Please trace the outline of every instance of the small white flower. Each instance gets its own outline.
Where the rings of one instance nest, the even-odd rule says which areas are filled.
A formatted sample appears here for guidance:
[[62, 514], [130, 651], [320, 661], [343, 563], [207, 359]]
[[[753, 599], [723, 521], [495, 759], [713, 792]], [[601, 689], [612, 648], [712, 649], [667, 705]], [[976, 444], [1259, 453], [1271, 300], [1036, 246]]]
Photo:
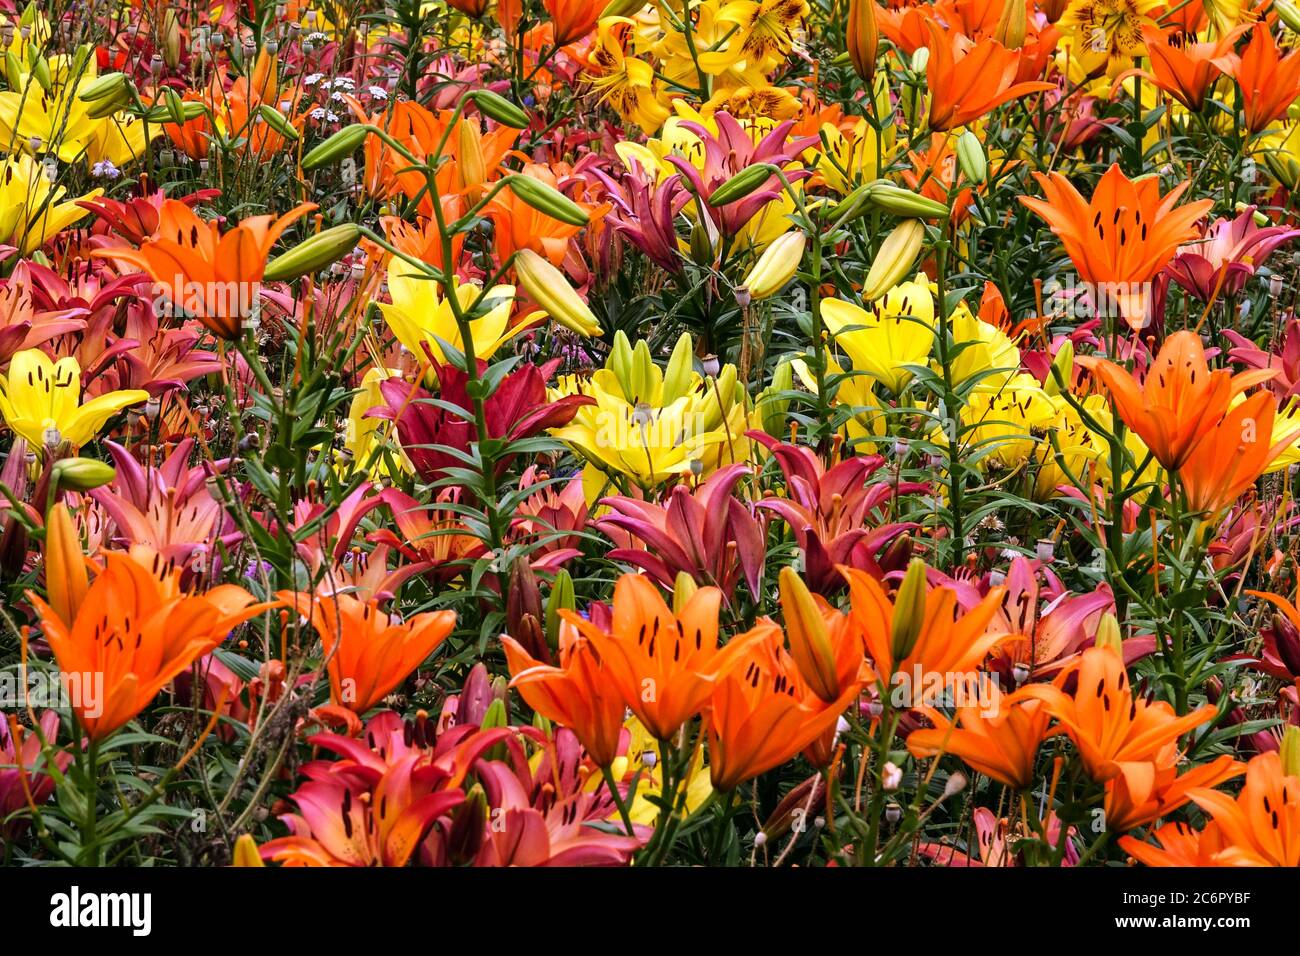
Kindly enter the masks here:
[[372, 98], [379, 99], [388, 99], [388, 92], [382, 87], [375, 85], [371, 85], [366, 88], [368, 93]]

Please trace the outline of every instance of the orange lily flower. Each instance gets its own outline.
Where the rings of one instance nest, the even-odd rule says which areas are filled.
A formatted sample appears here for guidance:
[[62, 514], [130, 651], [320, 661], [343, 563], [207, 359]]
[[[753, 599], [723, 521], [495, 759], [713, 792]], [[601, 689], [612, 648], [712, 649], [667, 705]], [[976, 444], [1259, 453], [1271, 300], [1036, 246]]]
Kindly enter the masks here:
[[723, 648], [718, 647], [718, 615], [722, 594], [716, 587], [699, 588], [678, 614], [669, 608], [648, 578], [631, 573], [621, 576], [615, 586], [611, 628], [608, 632], [568, 610], [561, 614], [595, 645], [613, 687], [650, 733], [660, 740], [669, 740], [683, 724], [701, 711], [719, 680], [743, 661], [746, 645], [764, 637], [760, 631], [736, 638]]
[[1129, 790], [1126, 777], [1122, 774], [1106, 783], [1104, 811], [1107, 827], [1113, 831], [1125, 831], [1149, 824], [1172, 813], [1189, 802], [1193, 790], [1216, 786], [1245, 772], [1245, 765], [1225, 753], [1209, 763], [1199, 765], [1180, 776], [1174, 766], [1158, 768], [1153, 787], [1140, 800]]
[[987, 718], [980, 706], [964, 706], [957, 709], [956, 722], [952, 722], [931, 707], [923, 710], [935, 727], [913, 731], [907, 738], [907, 747], [914, 757], [931, 757], [946, 753], [954, 754], [975, 770], [1016, 789], [1025, 789], [1033, 783], [1035, 762], [1039, 746], [1047, 735], [1051, 715], [1041, 701], [1019, 692], [1008, 696], [998, 695], [998, 712]]
[[1198, 112], [1203, 108], [1206, 96], [1214, 81], [1223, 74], [1217, 61], [1231, 53], [1236, 41], [1251, 26], [1241, 25], [1212, 42], [1184, 42], [1181, 33], [1171, 37], [1162, 30], [1146, 26], [1142, 29], [1151, 68], [1150, 73], [1143, 73], [1159, 88], [1192, 112]]
[[[948, 680], [959, 674], [969, 674], [979, 667], [992, 647], [1006, 635], [985, 632], [1003, 598], [1004, 588], [993, 588], [980, 604], [958, 617], [956, 592], [944, 586], [928, 590], [921, 605], [908, 615], [898, 612], [880, 584], [865, 571], [840, 567], [849, 584], [852, 616], [863, 636], [876, 673], [881, 681], [900, 678], [918, 683], [932, 675], [942, 676], [945, 686], [934, 687], [928, 696], [921, 687], [912, 687], [911, 705], [920, 705], [944, 690]], [[909, 646], [895, 649], [895, 629], [906, 616], [916, 616], [910, 625], [916, 632]]]
[[826, 703], [832, 703], [841, 697], [845, 689], [859, 687], [865, 666], [863, 640], [851, 617], [832, 608], [823, 597], [812, 593], [793, 568], [785, 567], [779, 575], [779, 592], [791, 655], [801, 675], [814, 694]]
[[739, 663], [717, 682], [711, 697], [706, 723], [709, 736], [710, 777], [714, 788], [725, 792], [787, 761], [829, 731], [858, 692], [858, 683], [849, 684], [835, 701], [827, 703], [809, 688], [793, 658], [784, 650], [781, 629], [766, 618], [730, 645], [744, 648]]
[[1035, 173], [1046, 200], [1023, 196], [1019, 200], [1046, 221], [1061, 241], [1083, 280], [1118, 304], [1126, 320], [1136, 328], [1144, 327], [1150, 314], [1150, 282], [1177, 252], [1179, 245], [1201, 235], [1194, 225], [1212, 207], [1212, 200], [1201, 200], [1174, 208], [1189, 182], [1182, 182], [1162, 198], [1156, 176], [1131, 182], [1115, 163], [1103, 176], [1087, 202], [1067, 179], [1059, 173]]
[[623, 699], [614, 687], [592, 643], [566, 622], [561, 627], [559, 653], [560, 667], [537, 662], [517, 641], [507, 635], [501, 636], [512, 683], [532, 709], [546, 718], [572, 730], [597, 766], [608, 767], [617, 759], [625, 712]]
[[1194, 790], [1191, 799], [1212, 818], [1223, 839], [1224, 847], [1215, 857], [1218, 865], [1300, 867], [1300, 777], [1285, 774], [1278, 752], [1259, 754], [1248, 763], [1245, 786], [1236, 797], [1215, 790]]
[[166, 199], [161, 208], [157, 238], [143, 244], [139, 250], [114, 248], [93, 250], [90, 254], [127, 263], [149, 275], [174, 304], [194, 314], [199, 321], [221, 339], [232, 340], [240, 337], [243, 320], [251, 314], [257, 290], [275, 242], [289, 225], [317, 206], [305, 202], [279, 218], [266, 215], [247, 218], [223, 235], [215, 222], [204, 222], [183, 202]]
[[1292, 432], [1276, 443], [1271, 443], [1277, 401], [1269, 391], [1261, 390], [1229, 410], [1219, 422], [1207, 432], [1188, 457], [1180, 472], [1190, 509], [1215, 515], [1236, 501], [1292, 442], [1300, 432]]
[[142, 711], [172, 679], [223, 641], [234, 627], [270, 608], [279, 606], [279, 602], [254, 603], [254, 597], [236, 585], [220, 585], [203, 594], [187, 595], [180, 588], [181, 571], [145, 548], [130, 553], [105, 552], [105, 564], [87, 590], [70, 623], [33, 591], [27, 594], [39, 614], [42, 631], [56, 658], [65, 682], [80, 681], [81, 687], [69, 687], [73, 707], [88, 738], [101, 742]]
[[[522, 201], [512, 189], [503, 189], [494, 196], [485, 211], [494, 223], [494, 239], [498, 256], [503, 262], [519, 249], [531, 249], [548, 259], [552, 265], [561, 266], [569, 247], [569, 240], [580, 232], [582, 227], [560, 222]], [[558, 179], [545, 165], [529, 164], [523, 168], [523, 174], [542, 182], [559, 191]], [[579, 206], [596, 218], [607, 208], [579, 202]]]
[[[376, 600], [364, 601], [347, 593], [326, 596], [316, 595], [312, 607], [311, 620], [322, 641], [330, 683], [332, 703], [362, 714], [380, 702], [406, 679], [451, 634], [456, 622], [455, 611], [445, 610], [417, 614], [404, 622], [385, 613]], [[278, 595], [287, 605], [314, 600], [312, 595], [282, 592]]]
[[933, 21], [926, 23], [930, 38], [930, 58], [925, 72], [930, 98], [929, 124], [932, 131], [946, 131], [980, 118], [1004, 103], [1030, 93], [1052, 89], [1052, 84], [1044, 82], [1015, 82], [1019, 68], [1020, 54], [1005, 47], [993, 39], [986, 39], [972, 45], [969, 39], [959, 34], [950, 35]]
[[1223, 850], [1223, 838], [1217, 826], [1212, 822], [1199, 832], [1182, 822], [1171, 822], [1160, 827], [1151, 834], [1157, 845], [1151, 845], [1131, 836], [1122, 836], [1119, 841], [1120, 846], [1136, 860], [1150, 867], [1206, 867], [1222, 865], [1218, 861], [1219, 855]]
[[1251, 133], [1261, 132], [1273, 122], [1286, 116], [1288, 109], [1300, 93], [1300, 49], [1283, 57], [1268, 25], [1254, 30], [1249, 43], [1240, 55], [1228, 53], [1217, 60], [1217, 66], [1235, 79], [1240, 89], [1246, 126]]
[[[1178, 753], [1177, 740], [1182, 734], [1214, 718], [1217, 708], [1207, 705], [1180, 717], [1166, 701], [1151, 702], [1135, 696], [1122, 657], [1107, 646], [1093, 646], [1084, 651], [1077, 663], [1061, 672], [1052, 686], [1034, 685], [1022, 689], [1026, 695], [1040, 697], [1074, 742], [1087, 772], [1093, 779], [1103, 783], [1123, 775], [1130, 805], [1142, 805], [1153, 797], [1159, 769], [1174, 766]], [[1072, 674], [1078, 678], [1073, 696], [1060, 689]]]
[[1075, 358], [1077, 363], [1091, 371], [1105, 386], [1111, 395], [1121, 418], [1142, 440], [1162, 466], [1169, 470], [1181, 469], [1199, 444], [1224, 416], [1234, 395], [1253, 385], [1271, 379], [1276, 373], [1272, 370], [1246, 371], [1233, 376], [1225, 370], [1209, 371], [1201, 339], [1194, 331], [1182, 330], [1168, 337], [1157, 354], [1140, 387], [1132, 375], [1115, 363], [1093, 356]]
[[584, 38], [594, 29], [605, 4], [600, 0], [543, 0], [543, 5], [552, 22], [554, 30], [554, 45], [558, 47], [568, 45]]

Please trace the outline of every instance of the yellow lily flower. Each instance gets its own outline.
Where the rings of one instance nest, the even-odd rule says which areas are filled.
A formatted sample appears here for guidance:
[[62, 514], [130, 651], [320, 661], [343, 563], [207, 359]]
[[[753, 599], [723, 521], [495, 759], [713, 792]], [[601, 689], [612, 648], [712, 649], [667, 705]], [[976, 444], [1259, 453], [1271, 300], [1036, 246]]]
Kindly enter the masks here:
[[[380, 303], [380, 308], [388, 325], [400, 343], [423, 364], [431, 357], [440, 364], [447, 361], [438, 339], [459, 350], [465, 349], [450, 301], [443, 297], [441, 283], [429, 278], [401, 259], [395, 257], [389, 262], [387, 278], [392, 303]], [[512, 285], [498, 285], [489, 290], [485, 302], [489, 307], [485, 313], [469, 322], [478, 359], [488, 359], [520, 329], [509, 325], [515, 290]], [[462, 309], [468, 310], [480, 294], [481, 288], [473, 283], [460, 283], [457, 279], [455, 292]]]
[[75, 358], [67, 357], [54, 362], [38, 348], [17, 352], [12, 358], [7, 376], [0, 376], [0, 415], [12, 430], [28, 442], [29, 447], [37, 449], [67, 441], [75, 448], [92, 441], [110, 418], [126, 407], [146, 401], [150, 397], [147, 391], [135, 389], [109, 392], [82, 403], [80, 366]]
[[1036, 454], [1039, 444], [1035, 436], [1041, 435], [1056, 416], [1056, 406], [1034, 377], [1026, 373], [1017, 373], [1003, 382], [987, 381], [976, 384], [970, 391], [960, 412], [963, 431], [961, 442], [971, 456], [977, 456], [981, 466], [1011, 470], [1021, 467]]
[[978, 374], [986, 373], [981, 381], [988, 383], [1007, 380], [1020, 366], [1020, 350], [1001, 329], [976, 317], [962, 301], [953, 311], [950, 322], [956, 353], [951, 362], [951, 369], [955, 383], [960, 383]]
[[931, 353], [934, 341], [934, 302], [927, 278], [919, 273], [916, 279], [896, 286], [866, 309], [843, 300], [829, 299], [822, 301], [822, 317], [837, 346], [849, 359], [853, 369], [864, 372], [896, 395], [902, 393], [915, 374], [903, 366], [924, 364]]
[[[877, 449], [875, 439], [886, 437], [888, 419], [872, 387], [872, 380], [867, 374], [854, 374], [840, 380], [832, 395], [833, 403], [845, 406], [852, 411], [852, 417], [845, 422], [843, 433], [850, 448], [857, 454], [874, 454]], [[815, 395], [817, 391], [815, 374], [804, 359], [796, 359], [791, 363], [803, 386]], [[845, 374], [838, 362], [828, 352], [826, 362], [826, 374], [828, 378]]]
[[[630, 774], [639, 773], [635, 796], [629, 808], [629, 817], [634, 824], [653, 825], [660, 815], [660, 807], [650, 799], [661, 795], [663, 782], [657, 742], [636, 717], [630, 717], [624, 724], [631, 735], [626, 755], [616, 758], [611, 768], [614, 778], [622, 781]], [[696, 748], [687, 774], [686, 797], [682, 812], [684, 819], [704, 804], [712, 792], [712, 787], [709, 770], [704, 761], [703, 748]], [[599, 775], [592, 776], [599, 783]]]
[[702, 477], [731, 462], [747, 460], [750, 443], [744, 434], [750, 427], [746, 396], [733, 365], [724, 366], [716, 378], [702, 376], [692, 368], [693, 348], [689, 334], [680, 338], [665, 370], [655, 365], [643, 340], [634, 349], [620, 331], [605, 367], [586, 380], [563, 375], [551, 395], [583, 394], [592, 397], [596, 404], [581, 407], [570, 424], [551, 431], [607, 474], [624, 474], [647, 489], [674, 477], [692, 474]]
[[344, 475], [356, 468], [363, 468], [373, 460], [370, 472], [372, 478], [392, 477], [385, 458], [378, 450], [391, 443], [395, 453], [395, 458], [403, 470], [411, 471], [409, 461], [399, 446], [396, 431], [384, 420], [366, 416], [369, 411], [386, 405], [379, 384], [387, 379], [401, 374], [399, 370], [386, 368], [372, 367], [366, 371], [360, 384], [360, 389], [351, 402], [344, 432], [344, 447], [351, 456], [348, 464], [339, 463], [338, 471]]
[[[1078, 412], [1060, 394], [1049, 396], [1055, 414], [1042, 427], [1045, 437], [1035, 453], [1039, 463], [1033, 491], [1034, 500], [1044, 501], [1056, 496], [1057, 486], [1074, 484], [1074, 480], [1087, 484], [1090, 464], [1095, 462], [1097, 477], [1109, 476], [1108, 459], [1108, 445], [1104, 438], [1092, 432], [1084, 423]], [[1095, 393], [1084, 398], [1081, 403], [1089, 414], [1098, 419], [1109, 416], [1109, 406], [1105, 395]]]
[[[43, 165], [28, 155], [18, 155], [0, 164], [0, 243], [7, 242], [18, 247], [20, 255], [27, 255], [39, 248], [66, 228], [86, 217], [90, 212], [73, 201], [60, 202], [66, 191], [64, 187], [52, 184], [46, 176]], [[78, 198], [83, 200], [98, 197], [103, 190], [96, 189]]]

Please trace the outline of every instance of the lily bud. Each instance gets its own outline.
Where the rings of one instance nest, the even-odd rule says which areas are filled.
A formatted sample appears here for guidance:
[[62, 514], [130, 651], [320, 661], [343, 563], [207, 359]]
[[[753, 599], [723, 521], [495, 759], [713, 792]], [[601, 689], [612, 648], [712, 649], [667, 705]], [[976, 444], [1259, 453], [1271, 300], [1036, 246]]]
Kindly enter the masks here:
[[114, 71], [97, 77], [85, 85], [78, 93], [78, 99], [86, 103], [95, 102], [106, 99], [123, 99], [129, 95], [130, 87], [130, 81], [125, 74], [119, 71]]
[[515, 174], [506, 179], [507, 186], [526, 204], [545, 215], [569, 225], [578, 226], [586, 226], [589, 218], [586, 212], [569, 198], [542, 181], [527, 175]]
[[521, 108], [498, 94], [486, 89], [479, 89], [468, 95], [483, 114], [503, 125], [516, 129], [525, 129], [529, 124], [529, 117]]
[[448, 833], [446, 848], [449, 860], [454, 865], [463, 865], [473, 860], [481, 847], [489, 811], [485, 792], [478, 782], [466, 791], [465, 801], [455, 810]]
[[1272, 634], [1277, 653], [1283, 664], [1291, 674], [1300, 676], [1300, 632], [1290, 619], [1282, 615], [1275, 613], [1272, 620]]
[[879, 35], [875, 7], [875, 0], [850, 0], [846, 23], [846, 44], [848, 55], [858, 76], [867, 84], [871, 84], [875, 75], [879, 44]]
[[246, 833], [237, 838], [233, 850], [231, 866], [245, 868], [266, 866], [260, 855], [257, 843], [251, 834]]
[[920, 253], [925, 233], [924, 225], [920, 220], [910, 219], [895, 227], [881, 245], [864, 282], [862, 293], [864, 301], [870, 302], [882, 297], [910, 274], [917, 257]]
[[1300, 777], [1300, 727], [1291, 724], [1284, 732], [1280, 746], [1280, 755], [1283, 775]]
[[545, 625], [547, 642], [553, 650], [558, 649], [558, 637], [561, 620], [559, 610], [576, 610], [576, 601], [572, 578], [567, 570], [562, 569], [556, 572], [545, 610]]
[[75, 457], [62, 459], [53, 464], [51, 472], [51, 480], [55, 483], [55, 487], [81, 491], [88, 491], [109, 483], [114, 479], [116, 472], [113, 466], [95, 459]]
[[743, 199], [763, 186], [776, 171], [776, 167], [770, 164], [755, 164], [747, 167], [716, 188], [708, 198], [708, 205], [714, 207], [722, 206]]
[[267, 265], [263, 277], [267, 281], [285, 281], [316, 272], [331, 264], [354, 249], [361, 236], [360, 227], [351, 223], [346, 223], [325, 230], [311, 237], [274, 259]]
[[873, 184], [868, 193], [869, 201], [882, 211], [901, 216], [925, 219], [946, 218], [949, 214], [948, 207], [942, 203], [915, 193], [891, 183], [881, 181]]
[[175, 8], [169, 5], [164, 10], [160, 29], [163, 60], [170, 69], [174, 69], [180, 64], [181, 36], [179, 18]]
[[515, 260], [516, 271], [521, 285], [532, 300], [538, 304], [551, 318], [583, 337], [589, 337], [600, 333], [600, 323], [588, 306], [570, 285], [565, 276], [547, 260], [532, 250], [524, 249], [517, 253]]
[[[666, 406], [685, 395], [691, 387], [694, 376], [693, 360], [694, 354], [694, 344], [690, 332], [683, 332], [676, 342], [663, 374], [662, 404]], [[628, 394], [646, 394], [645, 389], [652, 388], [653, 365], [650, 359], [643, 381], [634, 381], [632, 389]], [[639, 341], [636, 359], [642, 355]], [[648, 348], [644, 354], [649, 361]]]
[[755, 406], [760, 415], [763, 430], [774, 437], [782, 437], [785, 431], [786, 415], [790, 402], [789, 397], [782, 397], [782, 393], [790, 392], [793, 387], [793, 363], [787, 358], [780, 361], [773, 373], [772, 384], [758, 396]]
[[707, 268], [713, 264], [716, 258], [716, 251], [707, 226], [701, 221], [697, 221], [692, 227], [689, 240], [689, 246], [692, 261], [697, 265]]
[[1123, 651], [1121, 631], [1116, 617], [1113, 613], [1107, 612], [1100, 617], [1095, 640], [1096, 647], [1106, 647], [1122, 657]]
[[1272, 7], [1273, 11], [1277, 13], [1279, 19], [1293, 32], [1300, 33], [1300, 10], [1288, 0], [1274, 0]]
[[808, 239], [802, 231], [797, 229], [786, 233], [770, 243], [744, 279], [744, 284], [753, 300], [765, 299], [783, 288], [797, 272]]
[[630, 17], [641, 10], [649, 0], [610, 0], [599, 16], [599, 20], [611, 17]]
[[1004, 0], [1003, 8], [993, 34], [994, 39], [1008, 49], [1017, 50], [1023, 46], [1027, 29], [1027, 13], [1025, 0]]
[[70, 629], [90, 585], [85, 566], [80, 536], [66, 506], [59, 501], [51, 509], [46, 519], [44, 550], [44, 570], [47, 599], [50, 606]]
[[363, 124], [354, 124], [336, 132], [322, 143], [311, 150], [303, 157], [301, 165], [304, 171], [312, 171], [318, 168], [338, 162], [351, 154], [360, 147], [371, 131]]
[[511, 565], [508, 596], [506, 603], [506, 631], [534, 658], [548, 664], [552, 662], [542, 623], [545, 613], [537, 579], [527, 559], [520, 555]]
[[839, 694], [839, 683], [835, 665], [835, 657], [826, 622], [821, 610], [809, 589], [793, 568], [786, 566], [779, 574], [779, 592], [792, 656], [800, 673], [817, 696], [827, 702], [835, 701]]
[[920, 636], [925, 617], [927, 591], [926, 566], [923, 560], [914, 557], [910, 562], [895, 599], [891, 627], [891, 652], [895, 667], [912, 652]]
[[475, 128], [465, 118], [457, 122], [458, 157], [457, 166], [462, 180], [466, 188], [474, 188], [481, 187], [487, 179], [487, 171], [483, 153], [481, 140]]
[[685, 571], [679, 571], [675, 577], [673, 595], [673, 609], [675, 614], [680, 615], [698, 590], [696, 582]]
[[276, 109], [268, 104], [263, 103], [258, 106], [257, 111], [260, 118], [277, 133], [287, 139], [293, 141], [298, 140], [300, 136], [299, 132], [288, 120], [285, 116]]
[[958, 139], [956, 150], [959, 167], [968, 180], [977, 185], [983, 184], [987, 179], [987, 161], [983, 147], [979, 139], [970, 129], [964, 131]]
[[[1075, 352], [1073, 342], [1067, 338], [1062, 344], [1052, 362], [1052, 366], [1060, 372], [1061, 380], [1068, 386], [1071, 381]], [[1059, 389], [1056, 383], [1056, 376], [1049, 374], [1046, 382], [1045, 389], [1049, 395], [1059, 395]]]

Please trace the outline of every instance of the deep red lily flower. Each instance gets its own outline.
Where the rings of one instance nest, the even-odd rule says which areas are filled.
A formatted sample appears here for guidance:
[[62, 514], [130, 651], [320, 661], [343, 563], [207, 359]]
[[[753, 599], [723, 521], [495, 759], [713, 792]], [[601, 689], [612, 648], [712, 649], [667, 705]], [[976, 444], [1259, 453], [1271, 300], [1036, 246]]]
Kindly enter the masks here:
[[871, 481], [873, 475], [886, 463], [882, 456], [852, 456], [827, 470], [811, 448], [783, 443], [756, 429], [747, 435], [767, 447], [783, 470], [788, 497], [771, 497], [758, 502], [756, 506], [774, 511], [789, 525], [805, 557], [805, 580], [811, 590], [828, 596], [843, 588], [845, 581], [835, 566], [843, 565], [865, 571], [880, 580], [887, 571], [905, 566], [908, 553], [881, 554], [917, 524], [910, 522], [885, 523], [888, 502], [899, 494], [924, 493], [930, 489], [926, 483]]
[[[41, 757], [42, 749], [40, 738], [30, 730], [26, 730], [5, 715], [0, 715], [0, 841], [13, 840], [26, 828], [28, 821], [22, 818], [7, 819], [28, 804], [28, 790], [32, 803], [42, 806], [53, 793], [56, 783]], [[59, 730], [59, 714], [53, 710], [46, 710], [39, 719], [39, 728], [46, 742], [54, 744]], [[60, 771], [66, 770], [73, 760], [69, 751], [57, 751], [53, 761]]]
[[752, 595], [758, 596], [765, 555], [764, 529], [750, 507], [731, 494], [737, 482], [752, 470], [746, 464], [736, 463], [719, 470], [693, 491], [681, 483], [672, 488], [666, 506], [626, 496], [610, 496], [599, 503], [612, 511], [593, 523], [605, 533], [615, 528], [633, 534], [645, 547], [617, 548], [608, 553], [608, 558], [640, 567], [665, 588], [671, 589], [678, 573], [684, 572], [699, 584], [717, 586], [730, 601], [742, 570]]
[[[396, 421], [399, 439], [418, 475], [427, 482], [445, 477], [446, 468], [463, 467], [465, 462], [437, 445], [468, 452], [476, 431], [468, 411], [473, 405], [466, 391], [468, 376], [454, 366], [434, 364], [431, 371], [439, 383], [439, 400], [467, 411], [464, 416], [429, 401], [432, 396], [418, 385], [412, 385], [397, 377], [380, 384], [387, 407], [371, 411], [372, 416]], [[559, 365], [558, 359], [540, 367], [526, 363], [504, 377], [484, 403], [487, 428], [491, 437], [507, 441], [519, 440], [568, 423], [580, 406], [595, 403], [589, 396], [568, 396], [552, 401], [548, 400], [545, 383]], [[513, 454], [497, 458], [498, 474], [508, 467]]]

